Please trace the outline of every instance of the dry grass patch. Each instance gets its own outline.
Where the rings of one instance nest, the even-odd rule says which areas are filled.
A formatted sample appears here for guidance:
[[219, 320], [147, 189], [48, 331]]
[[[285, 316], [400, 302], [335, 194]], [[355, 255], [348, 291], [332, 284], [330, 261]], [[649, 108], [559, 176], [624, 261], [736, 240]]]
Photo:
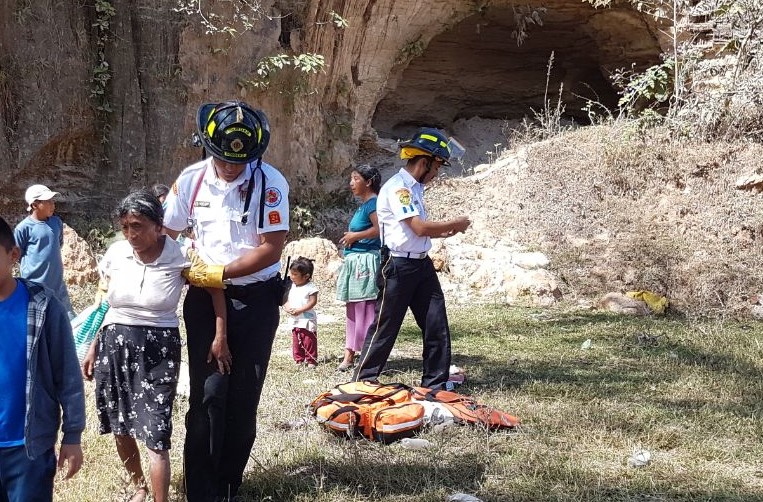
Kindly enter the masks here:
[[[690, 321], [674, 318], [634, 319], [587, 311], [517, 309], [498, 306], [451, 307], [449, 314], [453, 336], [453, 362], [467, 370], [467, 381], [461, 390], [522, 417], [524, 426], [517, 432], [491, 432], [478, 428], [454, 427], [422, 434], [433, 444], [432, 449], [412, 450], [331, 436], [306, 414], [306, 404], [318, 394], [348, 377], [333, 370], [341, 357], [344, 322], [323, 323], [319, 334], [322, 363], [315, 371], [294, 367], [290, 354], [290, 335], [283, 331], [278, 334], [260, 409], [258, 436], [242, 492], [243, 500], [302, 501], [442, 501], [455, 492], [472, 493], [487, 502], [514, 500], [759, 500], [763, 492], [761, 415], [763, 411], [763, 347], [757, 325], [712, 321]], [[126, 480], [110, 437], [98, 437], [93, 407], [92, 386], [88, 386], [89, 422], [84, 439], [87, 464], [75, 480], [57, 485], [56, 500], [124, 500]], [[421, 341], [412, 319], [406, 320], [385, 380], [416, 384], [420, 376]], [[182, 500], [179, 493], [185, 400], [177, 402], [173, 440], [173, 500]], [[635, 448], [645, 448], [652, 453], [652, 464], [642, 468], [629, 468], [627, 460]], [[592, 339], [591, 349], [580, 349], [584, 340]]]

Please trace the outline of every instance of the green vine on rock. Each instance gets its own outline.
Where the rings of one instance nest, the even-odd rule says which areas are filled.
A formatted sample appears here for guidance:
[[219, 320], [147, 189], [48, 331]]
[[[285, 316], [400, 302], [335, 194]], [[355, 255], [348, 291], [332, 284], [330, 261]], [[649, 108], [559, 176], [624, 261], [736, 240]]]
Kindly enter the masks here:
[[227, 7], [233, 11], [228, 13], [221, 1], [217, 6], [213, 0], [177, 0], [176, 5], [173, 10], [193, 18], [198, 18], [207, 35], [216, 34], [226, 34], [232, 37], [252, 29], [260, 19], [267, 16], [260, 2], [256, 0], [242, 0], [227, 2]]
[[[324, 71], [326, 65], [324, 56], [316, 53], [303, 53], [293, 55], [279, 54], [263, 58], [257, 65], [256, 72], [257, 76], [252, 79], [241, 80], [239, 83], [242, 87], [250, 87], [259, 90], [266, 90], [276, 78], [282, 74], [284, 70], [291, 67], [297, 71], [300, 76], [306, 76], [310, 74], [315, 74], [320, 71]], [[303, 88], [299, 85], [290, 90], [295, 93]]]
[[422, 55], [425, 49], [425, 45], [420, 36], [418, 38], [404, 45], [400, 50], [395, 60], [395, 64], [397, 65], [409, 62], [413, 59]]
[[320, 26], [323, 25], [332, 24], [338, 29], [342, 30], [348, 27], [349, 23], [346, 19], [333, 10], [329, 12], [329, 20], [325, 21], [316, 21], [316, 25]]
[[[110, 25], [112, 19], [116, 13], [115, 9], [109, 0], [95, 0], [96, 19], [92, 25], [96, 30], [96, 55], [91, 77], [90, 96], [93, 100], [97, 116], [103, 120], [112, 110], [108, 95], [108, 84], [112, 77], [112, 71], [106, 57], [106, 47], [112, 36]], [[104, 126], [101, 141], [106, 143], [108, 128]]]
[[329, 15], [330, 15], [331, 21], [337, 28], [342, 29], [349, 27], [349, 22], [343, 17], [334, 11], [332, 10]]

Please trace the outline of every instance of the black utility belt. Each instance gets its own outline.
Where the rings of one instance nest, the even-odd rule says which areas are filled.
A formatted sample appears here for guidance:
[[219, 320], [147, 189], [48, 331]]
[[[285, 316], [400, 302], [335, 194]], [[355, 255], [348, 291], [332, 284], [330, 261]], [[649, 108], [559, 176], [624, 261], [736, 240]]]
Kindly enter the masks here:
[[260, 281], [242, 285], [227, 285], [224, 290], [226, 295], [231, 298], [239, 298], [247, 296], [265, 289], [272, 286], [273, 282], [277, 280], [277, 276], [264, 281]]

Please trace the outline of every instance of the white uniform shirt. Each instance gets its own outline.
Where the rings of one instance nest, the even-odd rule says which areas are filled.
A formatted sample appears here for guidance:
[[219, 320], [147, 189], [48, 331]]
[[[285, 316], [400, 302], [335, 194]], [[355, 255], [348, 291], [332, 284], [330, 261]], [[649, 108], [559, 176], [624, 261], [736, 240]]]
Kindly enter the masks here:
[[[272, 166], [263, 162], [262, 167], [265, 177], [265, 195], [263, 228], [259, 228], [259, 215], [262, 177], [260, 172], [254, 172], [253, 190], [248, 211], [248, 222], [243, 225], [242, 220], [248, 184], [256, 163], [250, 163], [237, 179], [229, 183], [217, 177], [212, 164], [212, 156], [185, 169], [179, 176], [168, 195], [164, 219], [165, 226], [176, 231], [184, 230], [192, 223], [197, 248], [202, 259], [210, 264], [225, 265], [259, 246], [261, 242], [261, 234], [289, 229], [288, 185], [282, 174]], [[279, 261], [253, 274], [232, 279], [232, 284], [241, 285], [266, 280], [276, 275], [281, 267]]]
[[392, 251], [418, 253], [427, 253], [431, 247], [431, 239], [427, 237], [420, 237], [416, 235], [408, 223], [402, 221], [417, 215], [421, 220], [426, 220], [427, 216], [423, 201], [424, 186], [416, 180], [403, 168], [382, 186], [377, 198], [377, 214], [382, 242]]
[[178, 327], [177, 307], [185, 280], [181, 275], [182, 270], [190, 265], [183, 255], [179, 244], [173, 239], [166, 237], [161, 255], [152, 263], [144, 264], [134, 255], [132, 247], [127, 240], [117, 241], [109, 247], [99, 265], [99, 271], [108, 281], [107, 299], [110, 305], [103, 321], [104, 325], [114, 323], [137, 326], [168, 327]]

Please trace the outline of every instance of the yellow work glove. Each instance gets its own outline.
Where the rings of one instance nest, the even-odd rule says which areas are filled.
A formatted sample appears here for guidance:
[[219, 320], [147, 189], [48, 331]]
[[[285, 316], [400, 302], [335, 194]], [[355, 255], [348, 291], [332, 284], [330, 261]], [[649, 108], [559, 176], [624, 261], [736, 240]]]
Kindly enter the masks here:
[[191, 249], [187, 254], [191, 262], [191, 266], [183, 270], [182, 275], [194, 286], [199, 287], [224, 288], [223, 279], [224, 265], [212, 265], [208, 264], [201, 259], [195, 249]]
[[98, 283], [97, 288], [94, 299], [94, 305], [100, 306], [102, 302], [106, 300], [108, 289], [108, 282], [104, 277], [100, 278]]

